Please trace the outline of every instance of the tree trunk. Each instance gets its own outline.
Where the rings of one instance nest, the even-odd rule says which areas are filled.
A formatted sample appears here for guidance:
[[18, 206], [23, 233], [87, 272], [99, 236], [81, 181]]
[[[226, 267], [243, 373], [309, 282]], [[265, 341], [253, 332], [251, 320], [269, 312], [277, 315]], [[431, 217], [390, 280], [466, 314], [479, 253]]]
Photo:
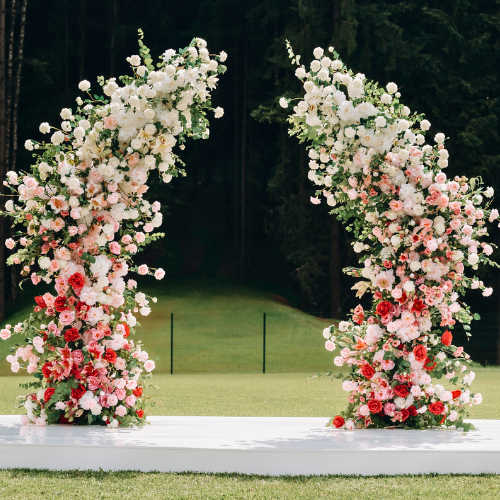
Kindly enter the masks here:
[[65, 30], [64, 53], [64, 89], [66, 95], [69, 91], [69, 19], [68, 6], [69, 2], [65, 2]]
[[110, 69], [109, 76], [110, 78], [114, 76], [114, 61], [115, 51], [116, 35], [117, 15], [118, 7], [117, 0], [112, 0], [109, 5], [110, 5], [111, 29], [110, 52]]
[[11, 12], [9, 30], [9, 41], [7, 59], [6, 91], [6, 125], [5, 148], [5, 155], [6, 169], [10, 165], [11, 133], [12, 107], [13, 58], [15, 29], [15, 23], [17, 11], [17, 0], [11, 0]]
[[[6, 4], [5, 0], [0, 0], [0, 179], [4, 180], [6, 171], [6, 165], [5, 161], [6, 145], [5, 141], [6, 135], [6, 104], [5, 100], [6, 94], [6, 61], [5, 32]], [[5, 259], [4, 232], [5, 222], [2, 218], [0, 221], [0, 321], [5, 320], [5, 293], [4, 264]], [[0, 182], [0, 193], [3, 194], [4, 190], [3, 182]], [[4, 203], [2, 198], [2, 209]]]
[[239, 188], [238, 177], [239, 151], [239, 126], [238, 117], [239, 119], [238, 111], [239, 107], [238, 96], [238, 53], [235, 47], [234, 63], [233, 65], [235, 73], [234, 82], [234, 92], [235, 98], [234, 107], [235, 111], [234, 114], [235, 118], [234, 127], [234, 249], [235, 255], [234, 259], [235, 269], [235, 275], [239, 276], [239, 233], [238, 229], [239, 225], [238, 196], [238, 186]]
[[341, 258], [339, 248], [340, 247], [339, 242], [340, 234], [339, 221], [334, 215], [331, 219], [332, 224], [331, 229], [330, 254], [331, 259], [330, 268], [330, 279], [331, 299], [330, 310], [332, 318], [338, 318], [342, 306], [340, 281], [341, 277]]
[[79, 80], [82, 81], [85, 75], [85, 45], [86, 27], [85, 4], [85, 0], [80, 0], [79, 22], [80, 28], [79, 58]]
[[18, 46], [17, 63], [14, 92], [14, 98], [12, 116], [12, 157], [10, 165], [10, 169], [14, 171], [16, 170], [17, 153], [18, 110], [20, 94], [21, 80], [21, 75], [23, 55], [25, 32], [26, 18], [27, 0], [22, 0], [20, 26]]
[[245, 39], [244, 72], [243, 79], [243, 97], [242, 120], [242, 135], [241, 158], [241, 231], [240, 275], [240, 282], [243, 282], [245, 278], [246, 246], [245, 236], [246, 232], [246, 228], [245, 199], [246, 195], [245, 190], [246, 187], [245, 182], [246, 154], [247, 112], [247, 81], [248, 59], [248, 33], [247, 31]]

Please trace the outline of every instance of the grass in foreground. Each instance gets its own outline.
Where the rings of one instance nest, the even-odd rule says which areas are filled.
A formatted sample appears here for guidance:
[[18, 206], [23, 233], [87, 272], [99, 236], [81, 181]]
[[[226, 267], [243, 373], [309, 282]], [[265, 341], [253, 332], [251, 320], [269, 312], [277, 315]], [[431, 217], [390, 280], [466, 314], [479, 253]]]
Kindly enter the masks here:
[[[153, 279], [141, 278], [140, 290], [158, 298], [158, 303], [152, 303], [152, 313], [146, 317], [137, 316], [141, 325], [134, 340], [143, 340], [145, 348], [156, 362], [157, 372], [170, 372], [171, 314], [174, 313], [174, 373], [247, 372], [262, 372], [263, 354], [263, 313], [266, 312], [266, 372], [279, 372], [330, 370], [333, 366], [333, 357], [338, 354], [326, 351], [321, 331], [333, 321], [314, 317], [272, 299], [272, 294], [277, 292], [260, 284], [237, 283], [230, 280], [198, 279], [169, 279], [162, 283]], [[27, 284], [24, 299], [28, 306], [14, 312], [5, 322], [14, 325], [28, 317], [33, 310], [34, 301], [28, 293], [28, 287], [34, 296], [42, 291]], [[11, 346], [24, 341], [23, 337], [13, 335], [8, 341], [0, 341], [0, 375], [11, 375], [10, 366], [5, 360]]]
[[81, 500], [94, 499], [141, 499], [145, 498], [164, 499], [222, 499], [226, 498], [245, 499], [315, 499], [331, 498], [343, 500], [361, 499], [368, 500], [380, 500], [380, 498], [436, 500], [453, 499], [497, 499], [500, 494], [500, 475], [471, 476], [467, 475], [422, 476], [370, 477], [346, 476], [281, 477], [253, 476], [230, 474], [203, 474], [189, 473], [175, 474], [128, 472], [86, 472], [74, 471], [64, 472], [18, 469], [9, 471], [0, 471], [0, 498], [28, 500], [32, 499], [77, 498]]
[[[325, 378], [306, 381], [306, 377], [310, 376], [310, 373], [235, 374], [187, 374], [173, 375], [161, 374], [153, 376], [145, 393], [151, 397], [150, 402], [155, 405], [148, 410], [149, 415], [222, 416], [295, 416], [330, 417], [342, 410], [347, 403], [346, 394], [342, 389], [340, 381]], [[472, 408], [471, 418], [482, 419], [500, 419], [500, 400], [497, 395], [500, 385], [500, 369], [477, 368], [473, 389], [483, 394], [483, 403]], [[22, 414], [22, 409], [14, 409], [15, 398], [24, 391], [19, 389], [18, 384], [28, 382], [29, 377], [10, 377], [0, 377], [0, 414]]]

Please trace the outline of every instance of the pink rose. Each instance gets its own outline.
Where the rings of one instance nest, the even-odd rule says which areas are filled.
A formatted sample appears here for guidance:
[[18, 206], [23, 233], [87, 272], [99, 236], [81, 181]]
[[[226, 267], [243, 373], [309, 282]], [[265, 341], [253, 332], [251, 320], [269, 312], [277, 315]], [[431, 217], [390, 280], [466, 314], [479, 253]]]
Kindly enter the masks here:
[[325, 347], [328, 351], [332, 351], [335, 350], [335, 345], [332, 341], [328, 340], [325, 343]]
[[122, 405], [120, 405], [115, 408], [115, 414], [120, 417], [124, 417], [127, 413], [127, 408]]
[[460, 219], [455, 219], [451, 221], [450, 226], [453, 230], [457, 230], [461, 227], [462, 223]]
[[132, 237], [129, 235], [127, 234], [123, 236], [121, 240], [125, 245], [127, 245], [132, 241]]
[[154, 361], [150, 360], [147, 360], [144, 364], [144, 368], [147, 372], [151, 372], [155, 367], [155, 365]]
[[368, 405], [361, 405], [358, 409], [358, 413], [362, 416], [367, 416], [371, 413], [370, 412]]
[[396, 405], [393, 403], [389, 402], [385, 404], [384, 409], [384, 413], [389, 416], [391, 416], [393, 415], [395, 410], [396, 410]]
[[103, 118], [104, 126], [105, 129], [113, 130], [117, 128], [118, 124], [116, 119], [115, 116], [111, 115]]
[[150, 223], [148, 223], [144, 225], [144, 231], [147, 233], [152, 232], [154, 229], [153, 225]]
[[114, 394], [109, 394], [107, 398], [107, 404], [110, 406], [116, 406], [118, 402], [118, 397]]
[[118, 400], [122, 401], [122, 400], [126, 398], [126, 390], [122, 388], [118, 388], [120, 389], [116, 389], [115, 394]]
[[145, 237], [144, 233], [140, 232], [137, 232], [135, 238], [138, 243], [141, 243], [145, 241]]
[[22, 425], [28, 425], [29, 423], [29, 417], [28, 419], [27, 415], [21, 415], [20, 418]]
[[59, 317], [59, 321], [64, 325], [68, 325], [72, 324], [75, 318], [75, 314], [73, 311], [69, 310], [64, 310], [66, 311], [61, 312]]
[[5, 243], [6, 247], [11, 250], [13, 249], [15, 245], [15, 241], [12, 239], [10, 238], [5, 241]]
[[110, 252], [116, 255], [120, 255], [121, 251], [121, 246], [116, 241], [112, 241], [109, 245]]
[[[165, 271], [162, 269], [160, 268], [155, 271], [155, 278], [158, 280], [162, 280], [165, 275]], [[486, 246], [485, 248], [485, 254], [486, 252]]]
[[127, 406], [131, 407], [135, 405], [136, 401], [136, 397], [133, 395], [131, 395], [126, 397], [125, 401], [127, 405]]
[[78, 227], [74, 226], [70, 226], [68, 229], [68, 231], [71, 236], [75, 236], [78, 232]]
[[46, 424], [45, 419], [41, 418], [37, 418], [36, 421], [36, 426], [39, 427], [45, 427]]
[[317, 198], [313, 197], [311, 197], [310, 200], [312, 204], [319, 205], [321, 202], [322, 201]]
[[148, 266], [144, 264], [140, 266], [139, 265], [138, 272], [139, 274], [144, 275], [148, 274]]
[[84, 361], [84, 357], [82, 351], [78, 349], [73, 351], [72, 352], [72, 357], [74, 361], [76, 364], [80, 364]]
[[11, 337], [11, 333], [10, 331], [6, 329], [2, 329], [0, 332], [0, 337], [2, 340], [6, 340]]

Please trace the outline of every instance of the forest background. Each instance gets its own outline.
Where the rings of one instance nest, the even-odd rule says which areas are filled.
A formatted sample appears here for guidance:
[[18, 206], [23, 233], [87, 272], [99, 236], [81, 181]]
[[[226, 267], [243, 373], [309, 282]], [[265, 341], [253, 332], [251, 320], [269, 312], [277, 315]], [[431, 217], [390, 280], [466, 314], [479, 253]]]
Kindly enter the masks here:
[[[25, 139], [44, 140], [37, 127], [44, 121], [59, 126], [61, 108], [74, 106], [78, 82], [87, 78], [97, 92], [96, 76], [115, 77], [130, 72], [126, 57], [138, 53], [137, 28], [143, 28], [147, 45], [156, 59], [165, 49], [185, 47], [195, 35], [206, 39], [211, 53], [228, 52], [227, 69], [212, 100], [225, 109], [224, 118], [212, 121], [210, 140], [191, 144], [179, 154], [186, 163], [188, 176], [166, 186], [153, 180], [150, 196], [163, 202], [165, 238], [140, 256], [141, 262], [160, 263], [171, 278], [255, 281], [273, 287], [293, 306], [323, 317], [339, 318], [358, 303], [351, 288], [353, 279], [342, 274], [342, 268], [356, 263], [350, 236], [329, 212], [325, 203], [317, 207], [308, 201], [314, 189], [307, 177], [308, 161], [305, 148], [287, 135], [286, 111], [278, 105], [279, 96], [298, 97], [302, 92], [284, 46], [287, 38], [306, 64], [310, 63], [313, 48], [334, 46], [349, 67], [380, 83], [397, 82], [406, 106], [426, 114], [432, 125], [429, 135], [444, 131], [451, 159], [447, 177], [458, 175], [479, 176], [500, 193], [500, 0], [489, 0], [217, 0], [162, 1], [110, 0], [0, 0], [0, 179], [10, 170], [28, 170], [32, 157], [23, 147]], [[487, 319], [473, 332], [483, 338], [482, 361], [500, 364], [500, 297], [500, 272], [489, 270], [482, 278], [495, 292], [489, 299], [474, 293], [465, 300]], [[19, 269], [3, 265], [9, 252], [0, 244], [0, 321], [34, 291], [18, 292]], [[13, 232], [8, 221], [0, 221], [0, 242]], [[500, 244], [500, 230], [492, 234], [493, 243]]]

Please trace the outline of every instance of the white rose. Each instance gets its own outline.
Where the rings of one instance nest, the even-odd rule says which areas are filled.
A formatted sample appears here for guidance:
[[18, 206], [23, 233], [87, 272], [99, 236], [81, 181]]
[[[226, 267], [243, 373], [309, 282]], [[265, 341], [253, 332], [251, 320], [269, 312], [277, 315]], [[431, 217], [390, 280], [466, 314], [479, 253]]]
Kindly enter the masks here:
[[46, 122], [44, 122], [40, 124], [39, 129], [41, 133], [45, 134], [50, 132], [50, 125]]
[[223, 50], [220, 54], [220, 62], [225, 62], [227, 58], [227, 52], [226, 54]]
[[76, 127], [73, 132], [75, 137], [79, 139], [85, 137], [85, 129], [82, 127]]
[[426, 131], [430, 129], [431, 123], [427, 120], [422, 120], [420, 123], [420, 128], [424, 131]]
[[417, 216], [421, 216], [424, 212], [424, 209], [422, 205], [418, 204], [415, 204], [412, 209], [414, 214]]
[[141, 62], [141, 59], [139, 55], [134, 55], [127, 59], [132, 66], [139, 66]]
[[378, 116], [375, 120], [375, 125], [378, 127], [385, 127], [387, 122], [386, 123], [386, 118], [383, 116]]
[[409, 293], [413, 292], [415, 290], [415, 286], [413, 282], [411, 281], [406, 281], [403, 285], [404, 290]]
[[355, 252], [358, 253], [362, 252], [364, 248], [364, 244], [360, 242], [356, 242], [353, 247]]
[[322, 48], [318, 47], [314, 49], [313, 53], [315, 58], [318, 59], [322, 57], [324, 53], [324, 50]]
[[145, 74], [147, 69], [146, 67], [141, 65], [136, 70], [137, 74], [141, 77], [144, 77]]
[[91, 85], [89, 81], [85, 80], [84, 80], [80, 82], [78, 86], [81, 91], [87, 91], [90, 87]]
[[494, 193], [494, 189], [491, 187], [489, 187], [485, 190], [484, 195], [489, 198], [493, 197]]
[[477, 254], [473, 253], [468, 255], [468, 263], [471, 265], [476, 265], [478, 262], [479, 258]]
[[321, 66], [319, 61], [317, 60], [313, 60], [310, 66], [312, 71], [316, 72], [320, 70]]
[[283, 96], [281, 99], [280, 97], [279, 103], [282, 108], [287, 108], [288, 106], [288, 102]]
[[46, 257], [42, 257], [39, 261], [39, 264], [42, 269], [48, 269], [50, 265], [51, 261], [50, 258]]
[[61, 144], [64, 140], [65, 136], [64, 135], [61, 131], [56, 131], [51, 137], [51, 142], [56, 145], [57, 145]]
[[421, 265], [419, 261], [410, 261], [410, 268], [412, 272], [416, 272], [416, 271], [420, 270], [421, 266]]
[[409, 108], [406, 106], [404, 106], [401, 113], [405, 116], [409, 116], [410, 112], [410, 108]]
[[398, 87], [397, 86], [394, 82], [389, 82], [386, 87], [387, 91], [389, 94], [393, 94], [396, 92], [397, 92]]
[[90, 122], [88, 120], [84, 119], [79, 121], [79, 126], [86, 130], [90, 128]]
[[334, 196], [331, 196], [327, 198], [327, 204], [332, 207], [336, 205], [336, 201]]
[[403, 119], [402, 119], [398, 121], [398, 126], [399, 130], [406, 130], [408, 129], [410, 124], [409, 123], [407, 120]]
[[33, 144], [31, 140], [26, 140], [24, 144], [25, 149], [29, 150], [27, 151], [32, 151], [34, 149]]
[[219, 118], [223, 116], [224, 114], [224, 109], [220, 107], [217, 107], [215, 110], [215, 115], [214, 113], [215, 118]]
[[60, 113], [61, 118], [64, 120], [69, 120], [72, 114], [71, 115], [71, 110], [67, 108], [63, 108]]
[[392, 96], [388, 94], [383, 94], [380, 99], [382, 103], [386, 104], [390, 104], [392, 101]]
[[401, 241], [401, 239], [399, 235], [393, 235], [391, 238], [391, 244], [396, 247], [400, 245]]
[[443, 143], [445, 139], [445, 135], [443, 133], [439, 133], [435, 135], [434, 140], [438, 143]]
[[295, 76], [297, 76], [299, 78], [304, 78], [306, 74], [306, 72], [304, 68], [300, 67], [295, 71]]

